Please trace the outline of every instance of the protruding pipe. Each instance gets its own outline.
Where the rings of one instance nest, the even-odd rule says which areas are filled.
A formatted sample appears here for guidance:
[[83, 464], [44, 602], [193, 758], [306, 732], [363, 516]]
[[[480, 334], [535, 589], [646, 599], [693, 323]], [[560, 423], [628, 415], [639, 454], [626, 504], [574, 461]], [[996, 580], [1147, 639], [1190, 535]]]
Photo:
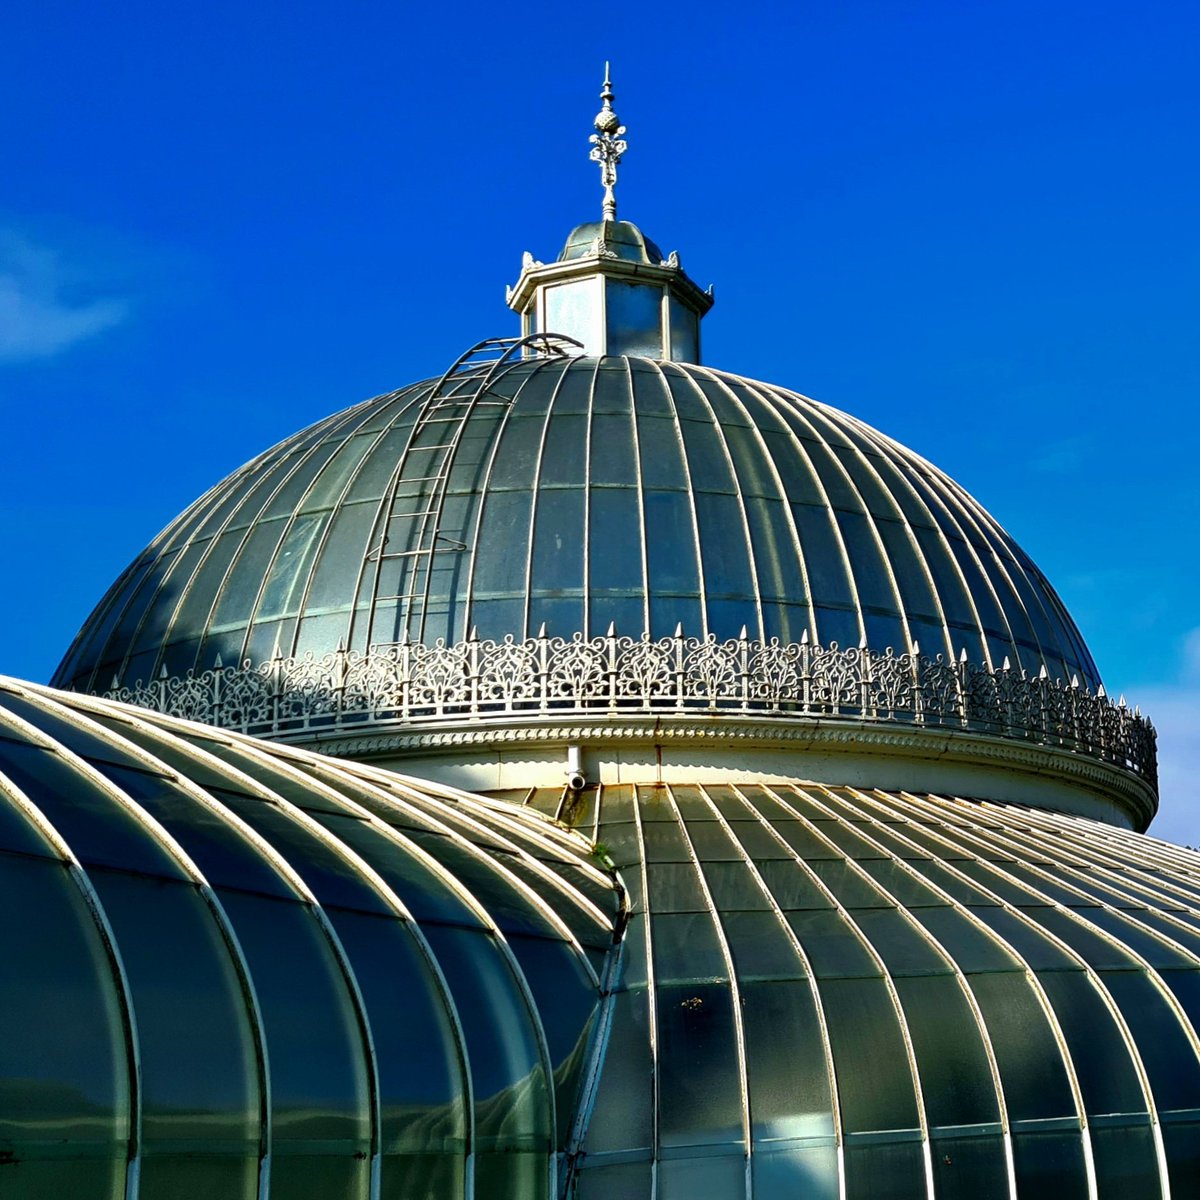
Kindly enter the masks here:
[[582, 749], [579, 745], [569, 745], [567, 751], [567, 786], [570, 790], [578, 792], [587, 786], [587, 780], [583, 770]]

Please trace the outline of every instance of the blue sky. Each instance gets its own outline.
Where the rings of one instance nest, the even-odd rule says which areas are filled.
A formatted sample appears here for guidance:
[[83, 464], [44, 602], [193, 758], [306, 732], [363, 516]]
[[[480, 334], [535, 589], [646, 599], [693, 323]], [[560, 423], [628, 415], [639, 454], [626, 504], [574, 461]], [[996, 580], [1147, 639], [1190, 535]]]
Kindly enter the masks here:
[[787, 385], [854, 413], [923, 453], [973, 491], [1045, 569], [1079, 623], [1111, 689], [1139, 702], [1159, 725], [1165, 770], [1160, 835], [1200, 844], [1200, 555], [1198, 281], [1200, 5], [1162, 2], [688, 4], [576, 10], [559, 5], [91, 4], [21, 0], [0, 39], [0, 562], [0, 671], [43, 681], [110, 580], [156, 531], [212, 483], [294, 429], [368, 396], [440, 371], [469, 343], [514, 329], [502, 299], [526, 249], [551, 258], [574, 223], [598, 216], [600, 193], [586, 140], [606, 57], [630, 143], [618, 191], [621, 209], [718, 296], [706, 326], [706, 362]]

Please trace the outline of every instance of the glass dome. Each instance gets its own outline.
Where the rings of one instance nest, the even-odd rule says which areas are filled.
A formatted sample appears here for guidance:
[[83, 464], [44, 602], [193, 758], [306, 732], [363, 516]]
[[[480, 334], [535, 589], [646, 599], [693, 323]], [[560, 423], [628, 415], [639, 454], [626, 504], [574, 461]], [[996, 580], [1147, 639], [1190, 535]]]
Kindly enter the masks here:
[[996, 522], [959, 486], [919, 456], [844, 413], [784, 389], [689, 363], [558, 354], [473, 366], [361, 403], [282, 442], [217, 485], [159, 535], [119, 578], [82, 629], [54, 678], [57, 685], [94, 691], [231, 663], [419, 640], [489, 637], [605, 633], [707, 635], [829, 643], [960, 657], [990, 669], [1010, 666], [1095, 687], [1099, 676], [1080, 635], [1046, 578]]

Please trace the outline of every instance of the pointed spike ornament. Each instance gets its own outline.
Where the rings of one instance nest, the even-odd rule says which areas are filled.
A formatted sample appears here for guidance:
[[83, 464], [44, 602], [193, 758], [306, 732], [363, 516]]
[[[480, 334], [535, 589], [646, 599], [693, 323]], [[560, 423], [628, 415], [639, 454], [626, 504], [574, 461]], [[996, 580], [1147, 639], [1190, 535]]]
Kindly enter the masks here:
[[601, 218], [606, 221], [616, 221], [615, 187], [617, 180], [617, 167], [628, 146], [623, 139], [626, 129], [620, 122], [612, 106], [613, 96], [609, 65], [606, 61], [604, 82], [601, 94], [602, 107], [593, 122], [596, 132], [589, 137], [592, 147], [589, 154], [590, 160], [599, 164], [604, 195]]

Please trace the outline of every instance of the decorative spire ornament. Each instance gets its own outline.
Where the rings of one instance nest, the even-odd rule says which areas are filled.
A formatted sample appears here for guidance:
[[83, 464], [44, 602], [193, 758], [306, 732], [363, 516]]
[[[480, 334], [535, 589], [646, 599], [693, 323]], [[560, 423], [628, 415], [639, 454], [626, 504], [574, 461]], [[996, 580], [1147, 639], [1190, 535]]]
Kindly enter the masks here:
[[614, 96], [611, 85], [609, 63], [605, 62], [605, 77], [601, 94], [602, 108], [595, 118], [594, 127], [597, 132], [590, 136], [591, 148], [589, 158], [599, 164], [604, 194], [602, 213], [604, 221], [616, 221], [616, 205], [614, 189], [617, 179], [617, 167], [628, 146], [623, 139], [626, 129], [620, 122], [612, 106]]

